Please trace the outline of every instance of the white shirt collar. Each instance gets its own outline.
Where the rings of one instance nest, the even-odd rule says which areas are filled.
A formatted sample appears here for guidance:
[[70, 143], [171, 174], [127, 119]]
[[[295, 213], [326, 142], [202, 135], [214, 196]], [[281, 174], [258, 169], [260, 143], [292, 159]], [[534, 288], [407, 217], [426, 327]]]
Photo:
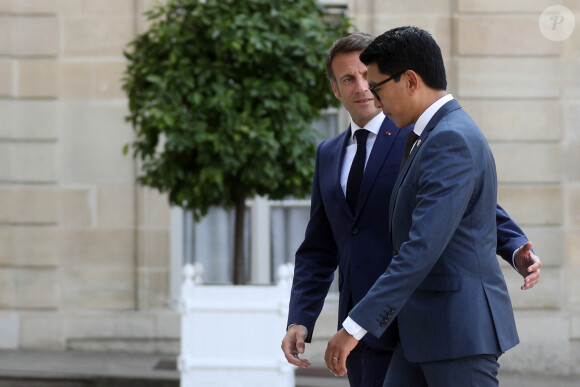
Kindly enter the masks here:
[[451, 94], [447, 94], [436, 101], [425, 110], [418, 119], [414, 126], [413, 130], [416, 134], [420, 136], [427, 125], [432, 118], [439, 109], [445, 104], [455, 98]]
[[[386, 116], [381, 112], [380, 112], [363, 127], [375, 135], [378, 135], [380, 128]], [[361, 129], [361, 127], [354, 123], [351, 117], [351, 125], [350, 142], [356, 143], [356, 139], [354, 138], [354, 134], [356, 130]]]

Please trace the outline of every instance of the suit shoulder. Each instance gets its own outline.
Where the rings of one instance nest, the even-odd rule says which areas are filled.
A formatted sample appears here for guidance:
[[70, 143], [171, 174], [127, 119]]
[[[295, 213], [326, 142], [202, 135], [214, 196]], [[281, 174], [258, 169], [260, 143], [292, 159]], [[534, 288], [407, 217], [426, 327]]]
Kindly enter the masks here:
[[463, 108], [459, 108], [450, 112], [444, 118], [451, 121], [456, 121], [462, 123], [468, 123], [476, 125], [475, 121], [472, 118]]
[[437, 126], [439, 127], [439, 131], [451, 131], [455, 132], [460, 136], [466, 139], [474, 137], [481, 137], [485, 138], [482, 131], [472, 117], [462, 109], [458, 109], [445, 116]]
[[320, 144], [319, 143], [318, 150], [319, 152], [323, 151], [327, 149], [331, 149], [334, 150], [336, 146], [342, 142], [347, 134], [348, 130], [346, 130], [335, 136], [331, 138], [323, 140]]

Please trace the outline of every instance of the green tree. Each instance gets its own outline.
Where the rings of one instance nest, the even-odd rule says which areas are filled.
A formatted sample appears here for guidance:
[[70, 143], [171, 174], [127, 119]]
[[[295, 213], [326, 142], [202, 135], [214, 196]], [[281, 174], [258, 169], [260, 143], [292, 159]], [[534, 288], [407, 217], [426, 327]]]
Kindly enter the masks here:
[[311, 123], [320, 114], [320, 110], [335, 103], [324, 75], [324, 58], [332, 41], [347, 32], [350, 23], [343, 16], [327, 20], [320, 5], [313, 0], [170, 0], [147, 13], [150, 24], [148, 30], [130, 43], [125, 53], [128, 63], [123, 86], [129, 98], [129, 120], [136, 133], [136, 141], [125, 146], [125, 153], [132, 147], [133, 157], [142, 161], [142, 172], [138, 178], [138, 183], [169, 193], [170, 203], [192, 210], [196, 220], [200, 220], [211, 206], [235, 207], [234, 284], [242, 284], [247, 281], [245, 273], [243, 227], [246, 198], [264, 194], [273, 199], [281, 199], [288, 196], [303, 197], [309, 193], [315, 153], [315, 138]]

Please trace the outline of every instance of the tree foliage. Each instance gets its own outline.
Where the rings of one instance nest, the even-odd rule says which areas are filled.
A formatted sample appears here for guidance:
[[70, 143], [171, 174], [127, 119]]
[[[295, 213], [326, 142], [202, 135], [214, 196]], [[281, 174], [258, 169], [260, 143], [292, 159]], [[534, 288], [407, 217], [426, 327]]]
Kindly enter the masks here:
[[234, 249], [235, 283], [245, 283], [243, 256], [243, 221], [246, 198], [259, 194], [277, 200], [289, 196], [302, 197], [309, 193], [315, 154], [315, 138], [311, 124], [323, 108], [335, 103], [325, 76], [324, 60], [328, 49], [335, 39], [347, 32], [350, 23], [343, 17], [326, 20], [321, 7], [313, 0], [170, 0], [147, 13], [150, 25], [147, 31], [131, 42], [125, 54], [128, 64], [123, 86], [129, 97], [129, 120], [136, 133], [136, 140], [125, 148], [126, 154], [132, 146], [134, 157], [142, 161], [142, 170], [137, 182], [169, 193], [170, 203], [192, 210], [198, 221], [211, 206], [236, 207], [235, 245]]
[[334, 102], [324, 75], [324, 57], [333, 40], [346, 32], [347, 22], [343, 19], [338, 22], [325, 21], [321, 9], [314, 0], [209, 0], [205, 3], [197, 0], [174, 0], [147, 13], [152, 23], [148, 31], [138, 37], [125, 54], [129, 62], [123, 86], [129, 96], [130, 120], [138, 136], [132, 145], [135, 157], [142, 159], [143, 173], [138, 179], [140, 183], [169, 193], [171, 203], [193, 210], [197, 219], [206, 214], [210, 206], [232, 207], [242, 197], [250, 197], [256, 194], [278, 199], [288, 195], [303, 196], [309, 192], [315, 149], [311, 123], [323, 109]]

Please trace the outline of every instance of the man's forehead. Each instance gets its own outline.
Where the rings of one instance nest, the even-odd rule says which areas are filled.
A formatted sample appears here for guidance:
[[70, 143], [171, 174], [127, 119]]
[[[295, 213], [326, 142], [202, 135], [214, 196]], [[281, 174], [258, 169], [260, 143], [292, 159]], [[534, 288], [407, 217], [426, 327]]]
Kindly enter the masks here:
[[359, 57], [361, 52], [355, 51], [351, 51], [353, 52], [339, 52], [335, 54], [332, 60], [332, 63], [342, 62], [357, 63], [355, 64], [362, 63]]
[[337, 71], [341, 70], [342, 72], [349, 71], [366, 72], [366, 67], [360, 60], [357, 52], [353, 52], [349, 53], [340, 53], [336, 55], [333, 59], [332, 64], [333, 69]]

